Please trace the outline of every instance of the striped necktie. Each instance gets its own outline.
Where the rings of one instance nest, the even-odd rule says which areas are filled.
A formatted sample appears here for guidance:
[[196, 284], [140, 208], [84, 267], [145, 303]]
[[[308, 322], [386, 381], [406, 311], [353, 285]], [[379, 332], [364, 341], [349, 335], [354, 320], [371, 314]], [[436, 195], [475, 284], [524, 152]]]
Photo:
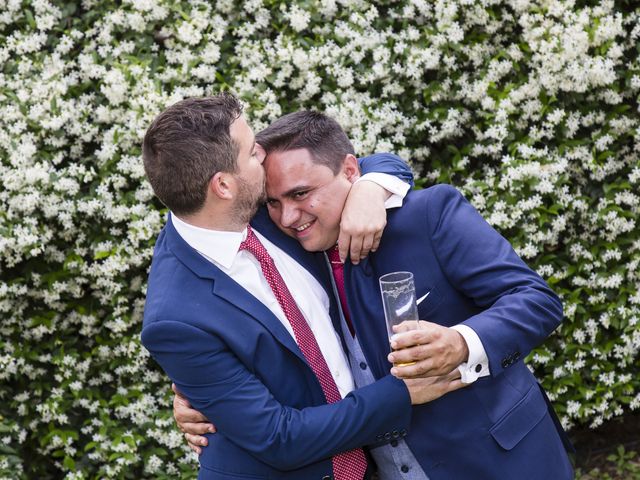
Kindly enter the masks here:
[[[240, 250], [247, 250], [257, 259], [261, 266], [263, 274], [292, 327], [296, 341], [302, 353], [318, 379], [326, 399], [327, 403], [335, 403], [342, 399], [337, 386], [316, 340], [314, 335], [276, 267], [272, 258], [250, 227], [247, 226], [247, 238], [240, 244]], [[332, 459], [335, 480], [362, 480], [367, 468], [367, 462], [366, 457], [362, 449], [358, 448], [335, 455]]]

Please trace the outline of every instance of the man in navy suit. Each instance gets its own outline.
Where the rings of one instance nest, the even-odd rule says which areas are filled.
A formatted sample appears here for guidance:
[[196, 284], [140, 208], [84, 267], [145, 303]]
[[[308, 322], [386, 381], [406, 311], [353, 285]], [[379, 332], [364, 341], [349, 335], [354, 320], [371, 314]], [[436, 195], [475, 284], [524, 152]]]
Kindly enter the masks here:
[[[574, 476], [564, 447], [571, 448], [541, 387], [523, 362], [523, 358], [555, 329], [563, 316], [560, 302], [544, 281], [517, 256], [507, 241], [489, 226], [457, 190], [445, 184], [409, 193], [402, 208], [391, 211], [378, 250], [356, 265], [344, 264], [345, 297], [343, 304], [355, 327], [357, 345], [351, 345], [356, 360], [361, 346], [372, 378], [355, 378], [359, 387], [387, 374], [392, 363], [417, 362], [413, 365], [393, 367], [392, 372], [401, 377], [425, 377], [459, 369], [469, 386], [421, 406], [414, 406], [409, 433], [404, 439], [410, 450], [402, 453], [408, 460], [398, 472], [383, 470], [383, 478], [428, 478], [432, 480], [552, 479], [567, 480]], [[327, 251], [336, 244], [340, 208], [350, 186], [334, 178], [336, 168], [356, 172], [351, 158], [337, 155], [337, 166], [316, 153], [317, 142], [323, 143], [318, 113], [299, 112], [283, 117], [258, 134], [258, 141], [266, 150], [267, 189], [269, 214], [283, 232], [298, 239], [308, 251]], [[391, 345], [398, 350], [390, 354], [378, 284], [379, 276], [399, 269], [413, 272], [415, 279], [422, 328], [399, 336]], [[387, 439], [389, 443], [399, 449], [397, 439]], [[351, 182], [358, 178], [356, 174], [347, 177]]]
[[[412, 404], [424, 403], [461, 387], [458, 373], [448, 374], [440, 378], [400, 380], [389, 375], [356, 391], [344, 350], [337, 304], [322, 287], [331, 283], [324, 265], [259, 216], [248, 229], [248, 225], [264, 196], [264, 174], [261, 155], [237, 99], [229, 95], [182, 101], [163, 112], [148, 129], [143, 145], [144, 168], [155, 193], [172, 213], [158, 238], [149, 277], [141, 341], [193, 406], [215, 422], [222, 432], [209, 437], [210, 447], [202, 451], [199, 479], [258, 478], [363, 480], [368, 461], [360, 446], [379, 443], [387, 436], [403, 437], [410, 422]], [[371, 158], [376, 170], [397, 171], [392, 155]], [[335, 174], [346, 182], [343, 171]]]

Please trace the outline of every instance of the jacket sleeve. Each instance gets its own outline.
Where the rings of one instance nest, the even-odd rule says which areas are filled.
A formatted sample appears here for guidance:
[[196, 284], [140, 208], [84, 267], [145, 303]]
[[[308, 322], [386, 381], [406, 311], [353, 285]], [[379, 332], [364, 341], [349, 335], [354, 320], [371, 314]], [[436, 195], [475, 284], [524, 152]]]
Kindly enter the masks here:
[[339, 452], [379, 441], [376, 437], [392, 430], [408, 429], [411, 413], [410, 399], [405, 384], [390, 376], [350, 393], [340, 402], [298, 409], [279, 403], [261, 381], [249, 371], [220, 337], [183, 322], [162, 320], [146, 325], [142, 333], [142, 342], [193, 406], [215, 424], [219, 432], [263, 462], [277, 469], [290, 470], [327, 458]]
[[483, 310], [462, 322], [472, 328], [479, 336], [489, 359], [491, 375], [495, 376], [524, 357], [547, 337], [559, 324], [562, 318], [562, 306], [560, 300], [539, 275], [527, 266], [515, 252], [508, 241], [492, 228], [456, 189], [447, 185], [431, 187], [432, 192], [427, 201], [427, 222], [430, 233], [429, 237], [440, 265], [450, 283], [457, 289], [470, 298]]
[[360, 158], [358, 160], [362, 175], [369, 173], [383, 173], [395, 176], [408, 183], [413, 187], [414, 185], [414, 177], [412, 172], [407, 163], [401, 158], [396, 155], [388, 153], [377, 153], [372, 155]]

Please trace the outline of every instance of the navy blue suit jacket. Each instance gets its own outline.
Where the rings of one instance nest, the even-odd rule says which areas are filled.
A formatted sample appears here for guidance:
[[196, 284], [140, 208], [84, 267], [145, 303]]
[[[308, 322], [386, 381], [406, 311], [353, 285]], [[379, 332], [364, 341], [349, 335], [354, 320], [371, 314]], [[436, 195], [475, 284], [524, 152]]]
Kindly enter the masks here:
[[404, 270], [413, 272], [418, 298], [429, 294], [418, 307], [420, 318], [445, 326], [468, 325], [479, 335], [488, 356], [491, 375], [479, 379], [469, 387], [450, 393], [431, 403], [414, 407], [407, 443], [431, 480], [553, 479], [567, 480], [573, 477], [563, 443], [566, 438], [537, 381], [523, 362], [524, 357], [557, 327], [562, 318], [562, 304], [546, 283], [517, 256], [508, 242], [489, 225], [454, 187], [439, 185], [424, 190], [410, 192], [402, 207], [389, 212], [387, 225], [378, 250], [356, 266], [345, 265], [345, 285], [351, 316], [360, 342], [376, 378], [383, 378], [391, 367], [386, 357], [390, 350], [377, 279], [385, 273]]
[[[251, 478], [320, 479], [332, 476], [331, 456], [339, 452], [372, 443], [388, 432], [407, 430], [411, 414], [410, 399], [404, 383], [390, 376], [386, 376], [370, 386], [353, 392], [340, 402], [328, 405], [316, 376], [306, 362], [295, 341], [269, 309], [186, 243], [169, 221], [158, 238], [150, 271], [142, 334], [143, 344], [196, 409], [205, 414], [219, 429], [219, 433], [209, 435], [209, 446], [203, 449], [199, 479]], [[257, 219], [257, 228], [307, 268], [325, 286], [331, 283], [322, 259], [304, 252], [296, 241], [279, 233], [262, 212]], [[397, 174], [399, 158], [389, 155], [377, 155], [370, 158], [367, 165], [371, 170]], [[332, 321], [339, 326], [338, 312], [334, 301], [331, 309]]]

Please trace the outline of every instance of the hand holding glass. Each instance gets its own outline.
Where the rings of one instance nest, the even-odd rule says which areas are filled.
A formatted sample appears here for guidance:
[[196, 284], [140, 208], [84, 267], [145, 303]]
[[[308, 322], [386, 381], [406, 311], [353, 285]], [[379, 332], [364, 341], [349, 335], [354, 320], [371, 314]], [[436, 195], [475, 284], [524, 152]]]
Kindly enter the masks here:
[[[415, 321], [415, 329], [419, 328], [418, 314], [416, 300], [416, 295], [413, 276], [412, 272], [393, 272], [381, 276], [379, 280], [389, 340], [394, 334], [392, 327], [406, 321]], [[395, 365], [400, 366], [411, 365], [416, 362], [412, 362]]]

